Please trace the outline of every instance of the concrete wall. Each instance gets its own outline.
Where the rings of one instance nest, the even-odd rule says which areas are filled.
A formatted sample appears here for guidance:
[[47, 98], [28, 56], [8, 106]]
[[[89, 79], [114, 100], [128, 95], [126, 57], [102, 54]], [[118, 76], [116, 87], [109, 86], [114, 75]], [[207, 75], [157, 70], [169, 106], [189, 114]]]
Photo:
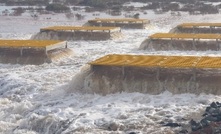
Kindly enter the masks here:
[[32, 39], [37, 40], [107, 40], [111, 38], [111, 34], [113, 33], [105, 32], [88, 32], [78, 31], [74, 32], [62, 31], [44, 31], [40, 32], [32, 37]]
[[163, 39], [149, 39], [149, 38], [142, 42], [139, 48], [139, 49], [144, 50], [163, 50], [161, 51], [168, 50], [172, 50], [189, 51], [193, 50], [198, 51], [206, 51], [208, 50], [219, 51], [221, 46], [221, 42], [219, 42], [208, 40], [195, 40], [197, 41], [189, 40], [173, 40], [167, 39], [169, 40]]
[[76, 90], [80, 92], [96, 93], [104, 95], [119, 92], [137, 92], [153, 94], [157, 94], [161, 93], [165, 91], [169, 91], [176, 94], [179, 93], [193, 93], [198, 94], [203, 93], [221, 95], [221, 70], [211, 70], [179, 69], [164, 69], [150, 68], [128, 67], [122, 67], [100, 66], [94, 66], [94, 67], [73, 79], [72, 83], [79, 83], [77, 84], [72, 84], [70, 88], [73, 90]]
[[48, 51], [48, 53], [46, 56], [45, 51], [40, 50], [26, 49], [23, 50], [23, 52], [22, 56], [19, 49], [0, 49], [0, 63], [4, 63], [9, 64], [7, 63], [14, 64], [30, 64], [37, 65], [45, 63], [51, 63], [53, 60], [58, 58], [59, 56], [60, 58], [71, 54], [71, 50], [70, 49], [66, 49], [62, 48], [63, 49], [57, 49]]

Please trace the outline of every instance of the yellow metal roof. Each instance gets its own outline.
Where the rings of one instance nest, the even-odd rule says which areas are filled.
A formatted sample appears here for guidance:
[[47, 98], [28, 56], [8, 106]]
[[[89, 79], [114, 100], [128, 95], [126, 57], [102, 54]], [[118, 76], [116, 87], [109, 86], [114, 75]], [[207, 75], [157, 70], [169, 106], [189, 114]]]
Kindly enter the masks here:
[[63, 41], [48, 40], [0, 40], [0, 47], [44, 47], [52, 45], [58, 43]]
[[199, 61], [196, 66], [198, 68], [221, 68], [221, 57], [202, 57]]
[[115, 66], [146, 66], [151, 66], [156, 67], [162, 61], [164, 57], [158, 56], [159, 57], [153, 56], [148, 56], [139, 55], [141, 56], [127, 55], [107, 55], [88, 64], [94, 65], [98, 65]]
[[141, 19], [127, 18], [95, 18], [97, 19], [89, 20], [88, 21], [88, 22], [93, 21], [98, 22], [96, 21], [105, 22], [112, 22], [110, 21], [119, 22], [132, 22], [145, 21], [149, 21], [146, 19]]
[[163, 63], [159, 65], [162, 67], [175, 67], [186, 68], [190, 68], [194, 66], [195, 66], [196, 62], [198, 61], [198, 57], [188, 56], [168, 56]]
[[179, 39], [221, 39], [221, 34], [196, 34], [180, 33], [158, 33], [154, 34], [150, 36], [149, 37], [149, 38], [156, 39], [168, 38], [168, 39], [172, 38]]
[[154, 55], [119, 55], [116, 54], [112, 55], [108, 55], [96, 60], [89, 63], [89, 64], [94, 65], [113, 66], [127, 66], [146, 67], [153, 67], [172, 68], [221, 68], [221, 57], [210, 57], [190, 56], [166, 56], [158, 55], [160, 56]]
[[211, 27], [209, 26], [216, 27], [221, 27], [221, 23], [184, 23], [177, 26], [180, 27]]
[[88, 26], [86, 27], [87, 26], [83, 27], [79, 26], [81, 27], [73, 26], [52, 26], [54, 27], [41, 28], [41, 30], [52, 30], [59, 31], [74, 30], [76, 31], [81, 30], [112, 30], [117, 28], [119, 27], [96, 27], [90, 26], [90, 27]]

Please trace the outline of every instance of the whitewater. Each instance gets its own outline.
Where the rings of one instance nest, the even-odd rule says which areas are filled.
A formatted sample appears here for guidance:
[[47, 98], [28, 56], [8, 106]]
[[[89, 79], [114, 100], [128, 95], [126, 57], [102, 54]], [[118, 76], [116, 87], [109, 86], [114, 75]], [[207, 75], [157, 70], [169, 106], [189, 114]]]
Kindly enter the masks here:
[[[198, 55], [221, 56], [220, 52], [216, 51], [206, 51], [202, 52], [192, 51], [150, 51], [138, 49], [141, 42], [151, 34], [158, 32], [167, 32], [178, 24], [185, 22], [220, 22], [220, 14], [214, 15], [204, 15], [190, 16], [186, 13], [182, 13], [181, 16], [173, 16], [169, 13], [155, 15], [151, 10], [146, 14], [141, 13], [140, 18], [150, 19], [151, 23], [146, 29], [140, 30], [122, 30], [122, 37], [105, 41], [68, 41], [68, 47], [72, 50], [74, 54], [66, 58], [56, 60], [49, 64], [35, 65], [0, 64], [0, 133], [5, 134], [81, 134], [85, 133], [90, 134], [128, 134], [132, 132], [143, 134], [151, 134], [176, 133], [177, 128], [163, 127], [159, 122], [180, 122], [186, 125], [190, 119], [199, 120], [201, 113], [212, 101], [221, 101], [221, 96], [201, 93], [202, 94], [173, 94], [166, 91], [158, 95], [144, 94], [136, 92], [130, 93], [124, 92], [112, 94], [104, 96], [97, 94], [83, 93], [72, 88], [73, 85], [78, 84], [75, 79], [76, 74], [79, 77], [84, 70], [88, 67], [87, 63], [107, 54], [135, 54], [178, 55]], [[87, 22], [87, 19], [91, 19], [96, 18], [90, 13], [81, 13], [85, 15], [85, 20], [67, 19], [64, 14], [54, 14], [40, 15], [38, 20], [33, 19], [28, 14], [21, 16], [0, 16], [0, 39], [29, 39], [43, 27], [59, 25], [73, 25], [80, 26]], [[101, 12], [99, 17], [112, 17]]]

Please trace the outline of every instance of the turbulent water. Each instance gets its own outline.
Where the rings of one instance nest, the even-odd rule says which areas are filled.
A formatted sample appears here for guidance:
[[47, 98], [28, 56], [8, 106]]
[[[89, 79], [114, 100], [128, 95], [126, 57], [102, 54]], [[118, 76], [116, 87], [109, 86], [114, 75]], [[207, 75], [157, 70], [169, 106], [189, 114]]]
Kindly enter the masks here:
[[[197, 119], [198, 113], [213, 101], [221, 101], [221, 96], [209, 95], [203, 94], [198, 95], [190, 94], [178, 94], [174, 95], [169, 92], [164, 92], [158, 95], [154, 95], [137, 93], [121, 93], [111, 94], [104, 96], [79, 92], [72, 88], [72, 85], [80, 84], [76, 80], [72, 80], [77, 75], [81, 76], [81, 71], [84, 71], [88, 62], [107, 54], [117, 53], [146, 54], [183, 55], [219, 55], [219, 52], [209, 51], [199, 52], [191, 51], [187, 52], [171, 51], [150, 51], [138, 50], [140, 44], [149, 35], [156, 32], [167, 32], [174, 26], [182, 22], [191, 21], [199, 22], [202, 21], [219, 21], [214, 19], [214, 15], [209, 16], [189, 16], [185, 14], [182, 16], [173, 16], [166, 14], [156, 16], [151, 12], [146, 15], [140, 16], [152, 20], [151, 25], [144, 30], [122, 30], [123, 36], [114, 40], [100, 41], [68, 41], [69, 48], [73, 50], [74, 54], [64, 59], [57, 60], [50, 64], [34, 65], [0, 64], [0, 133], [9, 134], [48, 134], [95, 133], [108, 134], [137, 132], [138, 133], [173, 133], [176, 129], [161, 126], [159, 122], [163, 121], [172, 122], [170, 121], [186, 123], [191, 118]], [[56, 25], [83, 25], [87, 20], [76, 21], [75, 19], [69, 20], [65, 18], [64, 14], [56, 15], [41, 15], [37, 21], [28, 16], [10, 17], [12, 16], [0, 16], [0, 38], [7, 39], [28, 39], [34, 34], [38, 32], [39, 28]], [[93, 18], [92, 14], [87, 14], [86, 18]], [[103, 13], [101, 16], [110, 17]]]

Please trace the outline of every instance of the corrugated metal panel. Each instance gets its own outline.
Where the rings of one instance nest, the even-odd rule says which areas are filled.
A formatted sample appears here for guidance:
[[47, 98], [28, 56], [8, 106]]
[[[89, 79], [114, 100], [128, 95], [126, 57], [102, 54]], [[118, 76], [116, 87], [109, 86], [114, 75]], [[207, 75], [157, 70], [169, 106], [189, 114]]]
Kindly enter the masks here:
[[147, 56], [139, 55], [140, 56], [133, 55], [108, 55], [101, 58], [90, 63], [88, 64], [95, 65], [101, 65], [122, 66], [158, 66], [158, 64], [162, 61], [164, 57], [160, 56]]
[[196, 66], [198, 68], [221, 68], [221, 57], [202, 57], [199, 61]]
[[175, 39], [221, 39], [221, 34], [189, 34], [183, 33], [185, 34], [181, 33], [158, 33], [154, 34], [150, 36], [149, 37], [149, 38], [156, 39], [164, 39], [162, 38], [168, 39], [172, 39], [170, 38]]
[[184, 23], [177, 26], [180, 27], [211, 27], [209, 26], [216, 27], [221, 27], [221, 23]]
[[63, 41], [48, 40], [0, 40], [0, 47], [44, 47], [52, 45], [58, 43], [62, 42]]
[[127, 66], [146, 67], [153, 67], [172, 68], [221, 68], [221, 57], [210, 57], [190, 56], [164, 56], [158, 55], [160, 56], [154, 55], [118, 55], [114, 54], [116, 55], [108, 55], [100, 58], [96, 60], [89, 63], [89, 64], [94, 65], [113, 66]]
[[173, 67], [186, 68], [190, 68], [194, 67], [197, 62], [198, 62], [199, 58], [200, 57], [186, 56], [181, 57], [183, 56], [168, 56], [165, 61], [161, 64], [159, 65], [162, 67]]

